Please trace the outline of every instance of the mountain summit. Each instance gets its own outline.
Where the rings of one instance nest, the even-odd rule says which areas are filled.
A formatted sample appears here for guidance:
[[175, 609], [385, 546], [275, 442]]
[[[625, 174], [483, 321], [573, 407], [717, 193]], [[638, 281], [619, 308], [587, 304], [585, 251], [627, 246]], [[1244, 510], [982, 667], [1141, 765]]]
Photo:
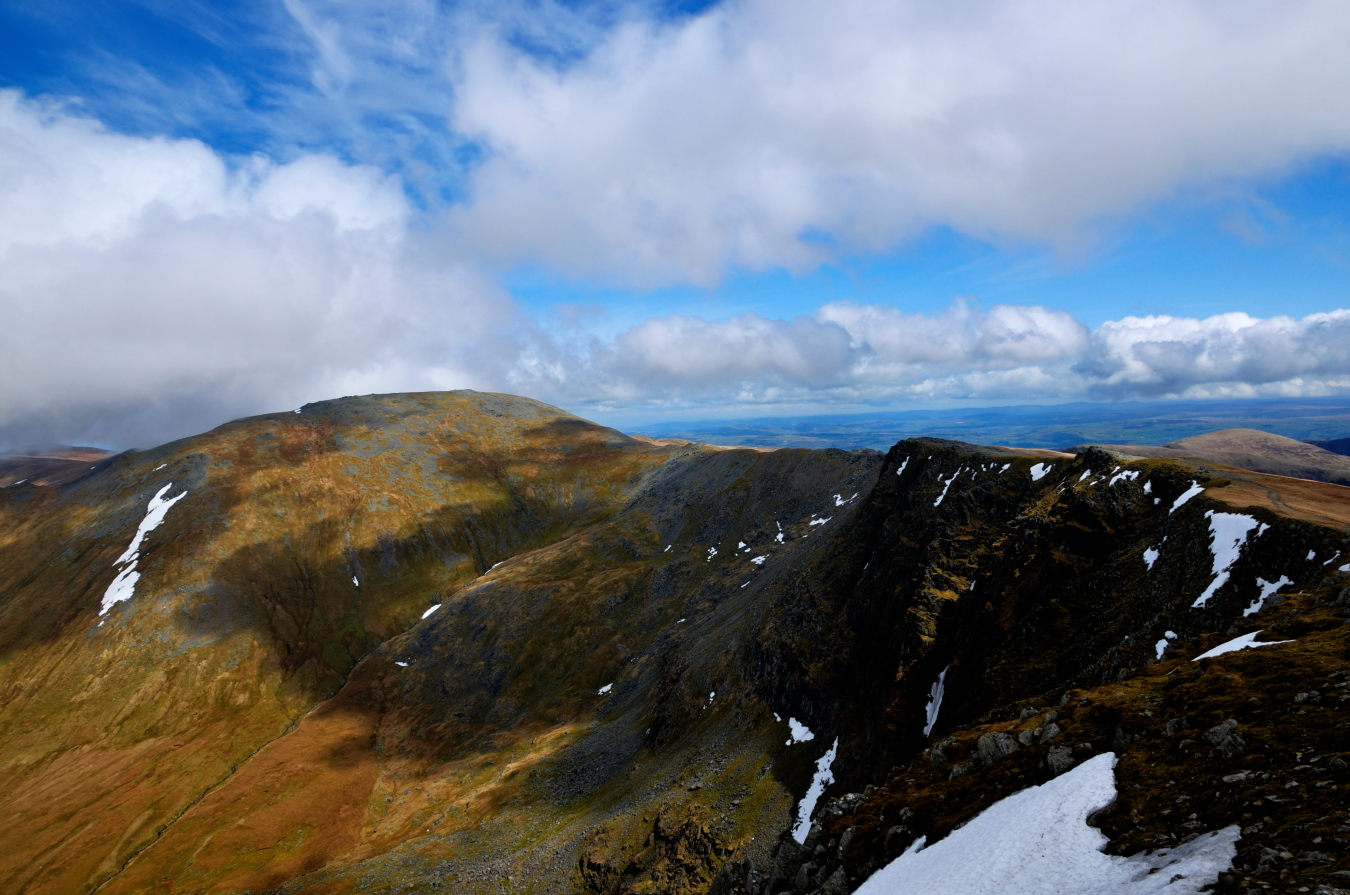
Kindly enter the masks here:
[[[921, 437], [878, 451], [722, 449], [633, 438], [525, 398], [468, 391], [347, 398], [244, 420], [151, 450], [116, 455], [66, 485], [14, 484], [0, 490], [0, 801], [9, 822], [0, 837], [0, 889], [11, 893], [264, 892], [893, 893], [923, 878], [952, 879], [953, 891], [1039, 892], [1042, 880], [1075, 880], [1085, 893], [1109, 880], [1170, 880], [1158, 892], [1337, 885], [1350, 870], [1345, 858], [1350, 631], [1350, 490], [1175, 459], [1126, 459], [1093, 447], [1077, 454], [982, 447]], [[1042, 826], [1060, 844], [1028, 857]]]

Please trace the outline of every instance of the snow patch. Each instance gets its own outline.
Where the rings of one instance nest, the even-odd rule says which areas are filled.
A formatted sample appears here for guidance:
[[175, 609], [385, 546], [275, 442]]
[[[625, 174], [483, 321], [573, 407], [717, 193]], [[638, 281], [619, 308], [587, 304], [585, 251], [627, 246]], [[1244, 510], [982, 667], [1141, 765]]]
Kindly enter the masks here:
[[708, 549], [706, 561], [710, 562], [712, 558], [716, 556], [718, 552], [716, 547], [710, 547]]
[[817, 762], [817, 768], [807, 792], [798, 807], [797, 821], [792, 831], [793, 838], [799, 843], [804, 843], [809, 832], [811, 816], [821, 795], [829, 784], [834, 782], [832, 767], [837, 751], [838, 739], [837, 736], [831, 747]]
[[738, 541], [737, 550], [745, 549], [747, 547], [746, 543], [743, 541]]
[[1051, 469], [1054, 464], [1038, 463], [1031, 467], [1030, 474], [1032, 481], [1038, 481], [1046, 475]]
[[923, 734], [926, 738], [931, 734], [939, 715], [945, 687], [945, 677], [950, 667], [950, 665], [942, 671], [930, 690], [930, 698], [926, 707], [926, 722]]
[[750, 561], [752, 564], [759, 565], [763, 564], [766, 560], [768, 556], [762, 555], [752, 558]]
[[1316, 550], [1310, 550], [1307, 555], [1306, 558], [1307, 561], [1311, 561], [1315, 560], [1316, 556]]
[[1001, 474], [1009, 469], [1012, 463], [1005, 463], [998, 472]]
[[663, 552], [664, 553], [668, 552], [672, 549], [673, 545], [668, 545]]
[[168, 510], [188, 494], [186, 489], [176, 496], [165, 500], [164, 496], [172, 486], [172, 481], [160, 489], [148, 503], [147, 512], [140, 524], [131, 543], [121, 556], [114, 562], [114, 566], [123, 566], [107, 589], [101, 601], [100, 616], [104, 615], [117, 603], [129, 600], [134, 596], [134, 590], [140, 576], [136, 569], [139, 558], [139, 551], [146, 536], [163, 522]]
[[1137, 479], [1140, 474], [1138, 470], [1123, 470], [1112, 477], [1108, 483], [1108, 487], [1114, 485], [1117, 481], [1124, 480], [1132, 481]]
[[354, 586], [358, 586], [359, 588], [359, 582], [356, 576], [352, 576], [352, 582]]
[[906, 457], [899, 467], [898, 467], [896, 475], [898, 476], [902, 475], [906, 468], [909, 461], [909, 457]]
[[442, 604], [435, 604], [430, 607], [422, 614], [421, 618], [425, 619], [435, 612], [440, 608]]
[[1089, 468], [1082, 473], [1076, 483], [1081, 483], [1085, 479], [1086, 479], [1092, 475], [1092, 472]]
[[1204, 488], [1197, 481], [1192, 481], [1191, 486], [1176, 499], [1169, 511], [1169, 516], [1186, 503], [1199, 494], [1203, 492]]
[[1181, 846], [1128, 857], [1105, 855], [1102, 850], [1109, 840], [1086, 822], [1088, 815], [1115, 800], [1114, 753], [1103, 753], [1054, 779], [1000, 800], [944, 839], [926, 848], [919, 841], [865, 882], [855, 895], [1100, 895], [1196, 895], [1232, 865], [1241, 828], [1234, 825], [1203, 835]]
[[1238, 558], [1250, 532], [1259, 526], [1257, 520], [1247, 515], [1207, 511], [1205, 515], [1210, 520], [1211, 536], [1211, 550], [1213, 557], [1212, 573], [1216, 576], [1203, 594], [1192, 605], [1192, 609], [1201, 607], [1228, 581], [1230, 568]]
[[809, 526], [823, 525], [832, 519], [832, 517], [817, 518], [813, 517], [809, 522]]
[[408, 667], [408, 663], [401, 661], [395, 661], [394, 665], [395, 664], [400, 667], [404, 667], [404, 668]]
[[934, 503], [935, 507], [939, 506], [945, 498], [951, 485], [964, 469], [960, 468], [944, 483], [944, 487], [941, 493]]
[[1259, 577], [1255, 580], [1260, 588], [1260, 594], [1254, 602], [1244, 610], [1243, 617], [1255, 614], [1261, 610], [1266, 600], [1281, 588], [1294, 582], [1282, 575], [1276, 582], [1268, 582]]
[[788, 721], [789, 726], [790, 738], [784, 745], [792, 745], [798, 743], [807, 742], [813, 740], [815, 736], [813, 732], [805, 725], [798, 721], [791, 716]]
[[1161, 659], [1170, 642], [1176, 639], [1178, 635], [1174, 631], [1168, 630], [1164, 632], [1164, 637], [1155, 644], [1157, 659]]
[[1156, 549], [1150, 547], [1143, 552], [1143, 559], [1150, 571], [1160, 555], [1160, 552]]
[[1246, 649], [1292, 642], [1292, 640], [1275, 641], [1259, 643], [1255, 642], [1255, 638], [1263, 631], [1255, 631], [1238, 637], [1219, 645], [1196, 657], [1192, 661], [1198, 661], [1227, 653]]
[[1151, 494], [1152, 491], [1151, 480], [1144, 482], [1143, 489], [1143, 494]]
[[613, 686], [612, 682], [599, 688], [596, 695], [603, 696], [609, 694], [611, 691]]
[[153, 470], [152, 471], [152, 472], [156, 472], [165, 468], [166, 468], [167, 464], [167, 463], [160, 465]]

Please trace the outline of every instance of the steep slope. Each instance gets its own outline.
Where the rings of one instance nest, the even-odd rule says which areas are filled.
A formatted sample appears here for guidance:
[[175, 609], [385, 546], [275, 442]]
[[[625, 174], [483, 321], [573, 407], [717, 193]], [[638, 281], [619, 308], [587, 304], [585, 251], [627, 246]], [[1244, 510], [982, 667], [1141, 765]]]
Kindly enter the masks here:
[[[0, 492], [0, 803], [22, 833], [0, 850], [0, 876], [7, 891], [84, 892], [113, 875], [174, 819], [341, 685], [357, 662], [385, 639], [409, 627], [426, 609], [500, 561], [613, 514], [644, 475], [667, 459], [660, 451], [535, 402], [504, 396], [452, 393], [324, 402], [296, 412], [249, 419], [151, 451], [120, 455], [94, 474], [64, 488], [12, 486]], [[133, 564], [126, 552], [156, 499], [174, 502], [146, 535]]]
[[[345, 400], [233, 424], [202, 437], [126, 458], [68, 489], [5, 488], [0, 607], [4, 803], [19, 832], [6, 834], [0, 887], [15, 892], [381, 892], [439, 888], [465, 892], [850, 892], [922, 834], [932, 843], [1001, 798], [1109, 751], [1118, 754], [1122, 799], [1094, 820], [1123, 854], [1242, 824], [1234, 877], [1317, 885], [1350, 868], [1336, 847], [1348, 732], [1339, 700], [1350, 643], [1346, 488], [1217, 472], [1207, 464], [1007, 450], [919, 438], [876, 452], [723, 450], [639, 442], [520, 398], [458, 393]], [[188, 491], [144, 537], [135, 595], [99, 618], [99, 603], [153, 496], [169, 501]], [[1208, 647], [1258, 629], [1290, 642], [1193, 662]]]

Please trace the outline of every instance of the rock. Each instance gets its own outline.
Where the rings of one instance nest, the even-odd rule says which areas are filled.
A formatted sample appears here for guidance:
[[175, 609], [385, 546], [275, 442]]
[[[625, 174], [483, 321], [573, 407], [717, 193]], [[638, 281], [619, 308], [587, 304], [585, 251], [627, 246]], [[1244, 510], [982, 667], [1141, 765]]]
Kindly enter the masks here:
[[1323, 853], [1315, 851], [1306, 851], [1299, 855], [1297, 861], [1300, 864], [1309, 866], [1316, 865], [1328, 865], [1334, 863], [1334, 859]]
[[1164, 728], [1165, 735], [1170, 738], [1189, 727], [1189, 720], [1184, 717], [1167, 719]]
[[823, 884], [821, 890], [826, 895], [845, 895], [848, 891], [848, 881], [843, 867], [841, 866], [834, 871]]
[[1029, 707], [1022, 710], [1019, 716], [1019, 720], [1024, 721], [1034, 717], [1038, 714], [1037, 709]]
[[1054, 723], [1049, 723], [1041, 732], [1039, 740], [1042, 744], [1046, 743], [1058, 736], [1062, 732], [1059, 726]]
[[1248, 771], [1242, 771], [1230, 775], [1224, 776], [1222, 779], [1224, 783], [1234, 783], [1244, 781], [1255, 775]]
[[854, 836], [854, 828], [850, 827], [841, 835], [838, 846], [839, 855], [842, 857], [848, 845], [852, 840]]
[[1023, 746], [1028, 746], [1032, 745], [1035, 739], [1036, 731], [1029, 728], [1020, 732], [1017, 738], [1019, 743]]
[[953, 766], [948, 779], [955, 779], [966, 774], [975, 769], [975, 762], [963, 762]]
[[977, 750], [980, 757], [986, 765], [990, 765], [1020, 749], [1016, 740], [1005, 732], [992, 732], [982, 735], [977, 742]]
[[930, 749], [928, 753], [930, 765], [935, 769], [940, 769], [946, 766], [948, 762], [947, 757], [940, 746], [935, 746]]
[[884, 840], [884, 849], [888, 860], [898, 856], [903, 850], [914, 838], [912, 833], [908, 827], [903, 825], [896, 825], [887, 830]]
[[1072, 768], [1075, 762], [1071, 748], [1064, 746], [1052, 746], [1046, 759], [1047, 765], [1056, 776]]
[[1248, 745], [1246, 739], [1235, 731], [1239, 723], [1233, 719], [1229, 719], [1205, 732], [1204, 737], [1223, 757], [1235, 757], [1244, 753]]
[[809, 892], [815, 887], [811, 876], [811, 872], [814, 868], [814, 863], [808, 862], [800, 866], [793, 882], [793, 888], [800, 893], [805, 893]]

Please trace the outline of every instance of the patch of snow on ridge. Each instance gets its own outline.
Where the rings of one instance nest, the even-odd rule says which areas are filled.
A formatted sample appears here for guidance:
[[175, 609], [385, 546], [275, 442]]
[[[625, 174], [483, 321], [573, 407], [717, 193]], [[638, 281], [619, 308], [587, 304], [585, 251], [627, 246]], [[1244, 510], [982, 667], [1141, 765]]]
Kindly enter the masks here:
[[934, 504], [935, 507], [939, 506], [945, 498], [951, 485], [964, 469], [960, 467], [944, 484], [943, 491], [935, 501]]
[[146, 535], [162, 523], [168, 510], [188, 494], [186, 489], [176, 496], [165, 500], [164, 496], [172, 486], [171, 482], [160, 489], [149, 502], [146, 515], [141, 522], [131, 543], [121, 556], [114, 562], [114, 566], [124, 566], [107, 589], [101, 601], [100, 616], [104, 615], [117, 603], [129, 600], [134, 596], [134, 588], [141, 575], [136, 570], [140, 548]]
[[1108, 483], [1108, 487], [1114, 485], [1117, 481], [1124, 480], [1128, 480], [1132, 481], [1137, 479], [1140, 474], [1138, 470], [1123, 470], [1112, 477]]
[[425, 619], [435, 612], [440, 608], [442, 604], [435, 604], [430, 607], [422, 614], [421, 618]]
[[1164, 632], [1164, 637], [1158, 641], [1155, 645], [1156, 652], [1158, 661], [1162, 658], [1164, 653], [1172, 641], [1176, 639], [1178, 635], [1174, 631], [1168, 630]]
[[1143, 559], [1150, 571], [1160, 555], [1160, 552], [1156, 549], [1150, 547], [1143, 552]]
[[1197, 482], [1193, 480], [1189, 489], [1178, 496], [1169, 511], [1169, 515], [1173, 513], [1182, 506], [1200, 493], [1205, 489]]
[[792, 830], [792, 837], [799, 843], [804, 843], [810, 830], [812, 814], [820, 797], [828, 785], [834, 782], [832, 767], [837, 753], [838, 739], [837, 736], [831, 747], [817, 762], [817, 768], [807, 792], [798, 806], [797, 821]]
[[832, 519], [832, 517], [816, 518], [813, 517], [809, 522], [809, 526], [823, 525]]
[[401, 661], [395, 661], [394, 665], [395, 664], [400, 667], [404, 667], [404, 668], [408, 667], [408, 663]]
[[1307, 561], [1311, 561], [1315, 560], [1316, 554], [1316, 550], [1310, 550], [1307, 555], [1306, 558]]
[[768, 556], [763, 555], [757, 556], [751, 559], [750, 562], [755, 565], [760, 565], [766, 561], [767, 557]]
[[815, 735], [807, 726], [798, 721], [791, 716], [788, 720], [790, 734], [790, 738], [784, 745], [791, 745], [797, 743], [807, 742], [813, 740]]
[[841, 494], [834, 495], [835, 503], [835, 507], [841, 507], [846, 505], [857, 497], [857, 493], [854, 493], [851, 497], [846, 500], [842, 498]]
[[1244, 610], [1243, 617], [1252, 615], [1260, 611], [1267, 599], [1281, 588], [1294, 582], [1282, 575], [1276, 582], [1268, 582], [1258, 576], [1256, 581], [1261, 590], [1257, 599], [1248, 607]]
[[938, 718], [944, 693], [945, 677], [951, 665], [943, 669], [938, 678], [933, 685], [930, 692], [930, 698], [926, 707], [926, 722], [923, 733], [926, 738], [930, 735]]
[[926, 848], [911, 848], [875, 874], [856, 890], [856, 895], [1103, 895], [1196, 895], [1232, 865], [1241, 829], [1235, 825], [1203, 835], [1177, 848], [1126, 857], [1103, 854], [1108, 838], [1085, 822], [1090, 813], [1115, 801], [1114, 753], [1103, 753], [1054, 779], [1000, 800], [944, 839]]
[[1151, 494], [1152, 490], [1151, 480], [1145, 482], [1142, 488], [1144, 494]]
[[902, 475], [906, 468], [909, 461], [909, 457], [906, 457], [897, 470], [896, 475], [898, 476]]
[[603, 686], [597, 691], [597, 695], [602, 696], [606, 695], [610, 693], [612, 689], [613, 683], [610, 683]]
[[1254, 631], [1219, 645], [1196, 657], [1192, 661], [1198, 661], [1227, 653], [1246, 649], [1292, 642], [1291, 640], [1276, 641], [1257, 643], [1254, 639], [1263, 631]]
[[1205, 515], [1210, 520], [1211, 536], [1211, 551], [1213, 555], [1212, 573], [1216, 576], [1204, 593], [1192, 605], [1192, 609], [1201, 607], [1228, 581], [1230, 568], [1238, 558], [1250, 532], [1258, 526], [1258, 522], [1252, 517], [1243, 514], [1217, 513], [1208, 510]]
[[1012, 463], [1005, 463], [998, 472], [1001, 474], [1009, 469]]
[[1031, 467], [1030, 474], [1032, 481], [1038, 481], [1048, 473], [1054, 464], [1037, 463]]
[[1080, 483], [1092, 475], [1092, 471], [1089, 469], [1084, 471], [1077, 481]]

